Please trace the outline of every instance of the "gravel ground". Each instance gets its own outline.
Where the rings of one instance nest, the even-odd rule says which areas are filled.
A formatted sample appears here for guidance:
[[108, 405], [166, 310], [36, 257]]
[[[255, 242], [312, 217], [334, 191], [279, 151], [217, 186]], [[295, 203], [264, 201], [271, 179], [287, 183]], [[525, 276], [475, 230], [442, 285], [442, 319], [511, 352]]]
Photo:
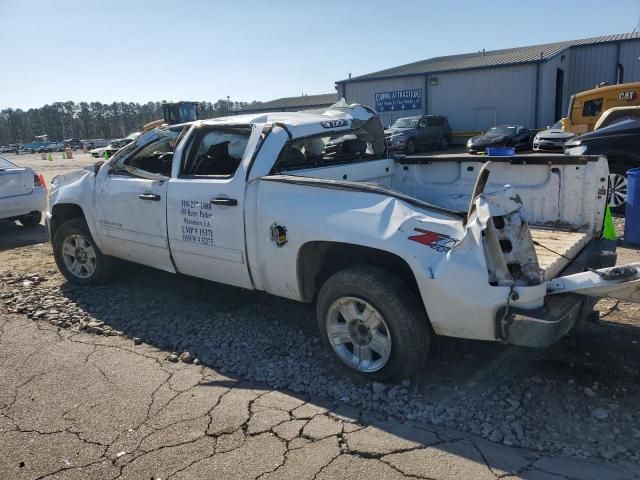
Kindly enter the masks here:
[[[36, 320], [47, 321], [61, 329], [81, 330], [98, 335], [121, 335], [165, 349], [168, 361], [203, 363], [228, 376], [311, 396], [333, 399], [411, 423], [440, 425], [474, 433], [496, 443], [527, 448], [541, 453], [623, 460], [640, 461], [640, 315], [639, 306], [603, 300], [599, 307], [606, 317], [598, 324], [589, 326], [579, 338], [567, 338], [547, 350], [529, 350], [495, 344], [441, 338], [420, 375], [398, 386], [369, 383], [343, 369], [319, 343], [312, 306], [189, 278], [171, 275], [134, 265], [126, 265], [115, 283], [97, 288], [85, 288], [66, 283], [56, 269], [48, 243], [16, 247], [0, 253], [0, 313], [18, 313]], [[20, 228], [3, 222], [0, 226], [0, 238], [14, 234]], [[621, 250], [623, 262], [640, 260], [638, 251]]]

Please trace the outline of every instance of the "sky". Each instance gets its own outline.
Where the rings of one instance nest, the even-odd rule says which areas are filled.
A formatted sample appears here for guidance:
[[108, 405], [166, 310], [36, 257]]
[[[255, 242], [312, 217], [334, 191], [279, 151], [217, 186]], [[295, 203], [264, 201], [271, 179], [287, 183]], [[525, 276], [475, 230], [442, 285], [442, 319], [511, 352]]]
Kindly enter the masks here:
[[0, 108], [32, 108], [58, 101], [144, 102], [166, 100], [196, 100], [215, 101], [228, 96], [236, 101], [265, 101], [281, 97], [332, 92], [338, 80], [437, 56], [522, 46], [633, 31], [640, 18], [640, 0], [554, 0], [519, 1], [343, 0], [218, 0], [0, 0]]

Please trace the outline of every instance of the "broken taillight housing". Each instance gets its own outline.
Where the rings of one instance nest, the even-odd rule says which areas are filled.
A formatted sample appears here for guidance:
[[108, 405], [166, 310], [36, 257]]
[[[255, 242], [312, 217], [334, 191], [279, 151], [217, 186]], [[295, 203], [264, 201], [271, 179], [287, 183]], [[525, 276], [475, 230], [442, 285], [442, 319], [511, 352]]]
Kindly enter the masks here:
[[42, 174], [34, 174], [34, 187], [42, 187], [47, 191], [46, 183], [43, 178]]

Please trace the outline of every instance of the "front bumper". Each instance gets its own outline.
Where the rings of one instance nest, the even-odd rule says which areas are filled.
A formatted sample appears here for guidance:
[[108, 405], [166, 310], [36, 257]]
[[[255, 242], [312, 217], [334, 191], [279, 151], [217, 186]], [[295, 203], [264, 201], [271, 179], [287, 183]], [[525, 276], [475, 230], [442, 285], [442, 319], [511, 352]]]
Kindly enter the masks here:
[[533, 145], [533, 150], [538, 151], [553, 151], [564, 152], [564, 141], [561, 142], [545, 140], [534, 140]]
[[387, 145], [389, 150], [401, 150], [405, 148], [407, 142], [407, 138], [400, 138], [391, 140], [388, 136], [386, 140], [387, 141]]
[[[548, 346], [556, 342], [574, 328], [582, 324], [592, 312], [597, 299], [579, 294], [567, 293], [567, 294], [546, 295], [543, 307], [530, 310], [514, 307], [508, 308], [504, 306], [498, 309], [495, 322], [496, 328], [496, 338], [507, 343], [521, 346], [539, 348]], [[616, 262], [615, 242], [601, 239], [592, 242], [561, 274], [565, 275], [585, 271], [589, 268], [600, 268], [614, 266]]]
[[467, 153], [471, 154], [486, 153], [486, 149], [489, 148], [496, 146], [497, 145], [493, 145], [489, 146], [468, 146], [466, 147]]

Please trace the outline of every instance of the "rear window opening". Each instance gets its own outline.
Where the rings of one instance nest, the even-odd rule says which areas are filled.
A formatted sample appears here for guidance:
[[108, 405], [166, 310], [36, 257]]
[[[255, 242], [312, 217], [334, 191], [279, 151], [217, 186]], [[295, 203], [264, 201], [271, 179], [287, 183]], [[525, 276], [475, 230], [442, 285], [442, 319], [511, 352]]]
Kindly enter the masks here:
[[289, 171], [376, 160], [386, 158], [387, 155], [383, 132], [376, 118], [366, 122], [359, 128], [347, 132], [329, 133], [325, 135], [318, 135], [295, 140], [287, 144], [279, 156], [273, 168], [271, 173], [278, 173]]

